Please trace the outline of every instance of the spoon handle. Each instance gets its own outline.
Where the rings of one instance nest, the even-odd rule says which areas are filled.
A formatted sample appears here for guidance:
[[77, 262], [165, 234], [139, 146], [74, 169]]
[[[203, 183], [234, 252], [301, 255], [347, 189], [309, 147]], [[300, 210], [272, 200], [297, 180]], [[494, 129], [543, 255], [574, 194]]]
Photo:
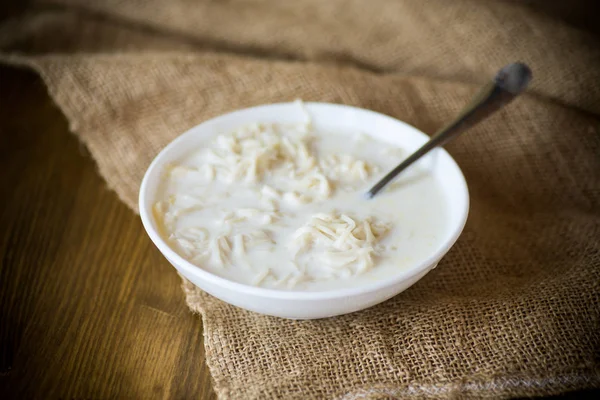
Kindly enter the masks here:
[[500, 70], [494, 80], [484, 86], [480, 91], [463, 110], [454, 121], [442, 128], [427, 142], [386, 175], [364, 195], [368, 198], [372, 198], [401, 172], [434, 148], [443, 145], [486, 118], [507, 104], [524, 91], [531, 78], [531, 71], [525, 64], [513, 63]]

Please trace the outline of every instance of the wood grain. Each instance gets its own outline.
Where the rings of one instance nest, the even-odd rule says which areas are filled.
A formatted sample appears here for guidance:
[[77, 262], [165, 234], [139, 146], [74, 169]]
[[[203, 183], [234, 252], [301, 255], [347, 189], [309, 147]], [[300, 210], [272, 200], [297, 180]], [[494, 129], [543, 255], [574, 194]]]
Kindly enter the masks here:
[[0, 398], [191, 398], [214, 399], [209, 373], [205, 363], [201, 319], [186, 308], [177, 273], [154, 247], [146, 235], [138, 217], [121, 203], [99, 177], [93, 161], [68, 129], [67, 123], [47, 95], [42, 83], [33, 73], [0, 66], [0, 187], [2, 191], [0, 243], [0, 326], [1, 354]]

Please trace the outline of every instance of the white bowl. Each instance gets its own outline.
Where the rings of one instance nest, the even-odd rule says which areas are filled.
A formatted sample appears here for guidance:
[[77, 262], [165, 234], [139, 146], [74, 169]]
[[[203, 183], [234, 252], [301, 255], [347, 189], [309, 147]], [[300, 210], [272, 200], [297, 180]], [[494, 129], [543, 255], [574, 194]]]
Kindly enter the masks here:
[[[144, 227], [153, 242], [172, 265], [184, 276], [201, 289], [218, 298], [233, 305], [252, 311], [268, 315], [294, 319], [311, 319], [329, 317], [353, 312], [367, 308], [389, 299], [411, 286], [437, 265], [459, 237], [467, 218], [469, 206], [468, 190], [463, 174], [451, 156], [443, 149], [434, 150], [418, 162], [429, 163], [428, 167], [441, 184], [449, 211], [447, 227], [440, 245], [424, 260], [411, 266], [386, 280], [370, 283], [363, 286], [325, 291], [289, 291], [261, 288], [230, 281], [206, 271], [190, 263], [176, 253], [159, 234], [151, 211], [163, 166], [180, 158], [191, 148], [199, 147], [206, 141], [206, 136], [229, 132], [242, 125], [255, 122], [274, 123], [300, 123], [307, 117], [296, 103], [281, 103], [260, 106], [229, 113], [202, 123], [178, 137], [161, 151], [148, 168], [141, 185], [139, 199], [139, 210]], [[428, 140], [428, 136], [409, 125], [393, 118], [371, 111], [348, 106], [323, 103], [304, 103], [316, 129], [356, 132], [360, 131], [412, 151]]]

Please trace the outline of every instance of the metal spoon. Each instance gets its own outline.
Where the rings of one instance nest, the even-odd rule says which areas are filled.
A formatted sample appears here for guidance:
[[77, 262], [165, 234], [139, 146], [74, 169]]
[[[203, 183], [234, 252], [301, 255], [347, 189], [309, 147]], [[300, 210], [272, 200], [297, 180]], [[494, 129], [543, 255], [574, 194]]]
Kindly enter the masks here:
[[525, 90], [532, 77], [531, 69], [523, 63], [511, 63], [500, 70], [492, 81], [484, 86], [456, 119], [436, 133], [430, 140], [401, 163], [385, 176], [364, 195], [368, 199], [372, 198], [401, 172], [435, 147], [442, 146], [457, 136], [475, 125], [510, 102]]

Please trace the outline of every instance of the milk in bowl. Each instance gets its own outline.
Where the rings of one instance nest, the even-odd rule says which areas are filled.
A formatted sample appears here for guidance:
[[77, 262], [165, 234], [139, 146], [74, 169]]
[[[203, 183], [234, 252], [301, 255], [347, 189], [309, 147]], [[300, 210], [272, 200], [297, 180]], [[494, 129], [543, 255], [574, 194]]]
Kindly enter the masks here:
[[441, 183], [426, 167], [415, 165], [372, 200], [365, 199], [362, 194], [386, 172], [406, 157], [408, 150], [399, 145], [377, 139], [359, 130], [314, 128], [309, 120], [301, 123], [274, 123], [258, 121], [241, 125], [234, 129], [209, 136], [178, 158], [163, 166], [152, 209], [160, 236], [176, 253], [197, 267], [228, 280], [250, 286], [287, 291], [321, 291], [356, 287], [387, 279], [427, 258], [443, 241], [449, 213]]

